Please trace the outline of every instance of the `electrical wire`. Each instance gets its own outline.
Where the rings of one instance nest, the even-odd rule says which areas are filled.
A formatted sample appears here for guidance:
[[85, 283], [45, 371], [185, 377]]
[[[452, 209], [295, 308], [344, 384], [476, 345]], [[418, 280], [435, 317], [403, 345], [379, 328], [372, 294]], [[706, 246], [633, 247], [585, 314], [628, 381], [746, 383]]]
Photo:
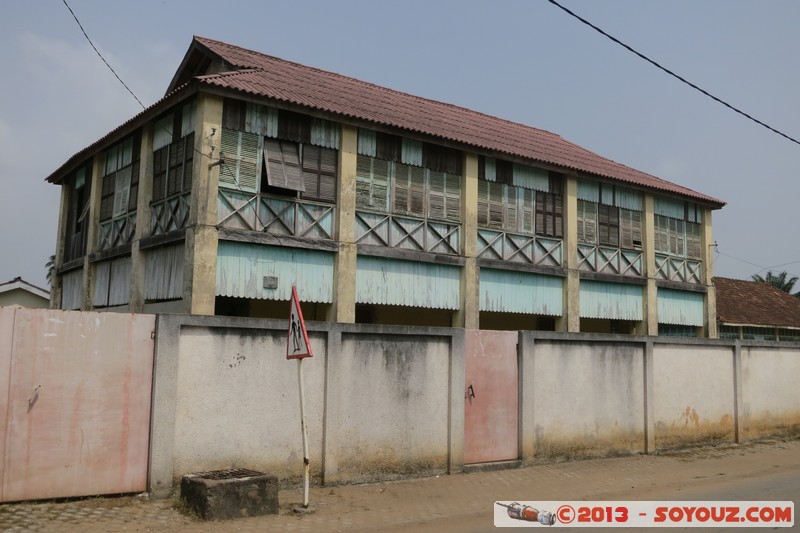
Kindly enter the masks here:
[[547, 0], [552, 4], [609, 39], [623, 47], [632, 53], [673, 77], [733, 111], [794, 143], [800, 145], [800, 141], [755, 118], [749, 114], [726, 102], [703, 89], [655, 61], [613, 36], [603, 30], [586, 19], [578, 15], [569, 9], [561, 5], [555, 0]]
[[[147, 109], [142, 102], [121, 78], [98, 50], [85, 30], [83, 26], [66, 0], [62, 0], [63, 2], [78, 25], [84, 36], [96, 53], [123, 86], [143, 109]], [[223, 158], [215, 160], [209, 155], [202, 152], [196, 148], [192, 147], [195, 152], [205, 157], [213, 163], [220, 162], [220, 171], [232, 179], [231, 181], [236, 184], [237, 189], [243, 194], [247, 194], [241, 187], [231, 169], [226, 166]], [[262, 228], [266, 226], [259, 215], [259, 205], [254, 207], [254, 213], [259, 224]], [[170, 136], [174, 133], [164, 126], [163, 130], [167, 132]], [[247, 202], [249, 205], [252, 199]]]
[[106, 60], [96, 47], [86, 32], [81, 23], [70, 6], [69, 5], [66, 0], [62, 0], [81, 30], [87, 40], [96, 53], [118, 80], [140, 105], [144, 109], [146, 109], [144, 105], [128, 86], [125, 83]]

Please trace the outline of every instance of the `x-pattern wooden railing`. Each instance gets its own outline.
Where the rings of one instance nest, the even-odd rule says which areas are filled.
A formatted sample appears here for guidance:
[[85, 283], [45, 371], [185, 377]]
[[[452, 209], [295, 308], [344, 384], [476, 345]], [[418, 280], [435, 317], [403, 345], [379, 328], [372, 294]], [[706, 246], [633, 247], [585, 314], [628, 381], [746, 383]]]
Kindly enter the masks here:
[[616, 274], [630, 276], [641, 276], [643, 271], [642, 266], [642, 251], [623, 250], [615, 248], [580, 244], [577, 249], [578, 269], [583, 271]]
[[675, 281], [679, 281], [698, 284], [702, 282], [702, 263], [701, 261], [664, 255], [665, 254], [655, 254], [656, 278], [666, 280]]
[[188, 224], [190, 208], [190, 200], [191, 196], [187, 193], [182, 195], [158, 201], [151, 204], [151, 235], [160, 235], [172, 231], [186, 228]]
[[562, 240], [528, 235], [522, 235], [485, 229], [478, 229], [478, 239], [479, 257], [483, 258], [538, 265], [561, 266], [563, 245]]
[[122, 217], [101, 222], [99, 228], [98, 242], [99, 250], [107, 250], [122, 245], [131, 243], [134, 237], [136, 221], [136, 212], [131, 212]]
[[356, 211], [356, 220], [357, 242], [402, 249], [457, 255], [460, 253], [460, 225], [394, 215]]
[[280, 198], [257, 194], [247, 194], [220, 190], [218, 197], [218, 225], [228, 227], [299, 237], [333, 239], [333, 227], [334, 205], [295, 199]]

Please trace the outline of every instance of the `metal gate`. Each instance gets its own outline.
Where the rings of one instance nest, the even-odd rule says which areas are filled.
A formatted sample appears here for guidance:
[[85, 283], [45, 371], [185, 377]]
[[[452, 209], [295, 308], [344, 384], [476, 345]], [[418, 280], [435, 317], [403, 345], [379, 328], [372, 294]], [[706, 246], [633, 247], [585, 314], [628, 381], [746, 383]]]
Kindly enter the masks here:
[[0, 312], [0, 425], [0, 501], [10, 501], [146, 491], [153, 352], [154, 315], [109, 314], [2, 308]]
[[464, 460], [465, 464], [513, 460], [519, 458], [518, 415], [518, 372], [517, 351], [518, 333], [514, 331], [486, 331], [470, 330], [466, 332], [465, 347], [465, 415]]

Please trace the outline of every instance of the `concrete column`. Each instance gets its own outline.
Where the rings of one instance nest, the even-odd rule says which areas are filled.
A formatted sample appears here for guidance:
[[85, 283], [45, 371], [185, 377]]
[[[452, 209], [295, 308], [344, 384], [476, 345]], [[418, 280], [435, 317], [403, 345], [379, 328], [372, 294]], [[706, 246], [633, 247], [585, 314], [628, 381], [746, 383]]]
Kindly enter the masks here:
[[520, 457], [524, 465], [529, 465], [533, 463], [535, 456], [535, 439], [534, 400], [535, 374], [534, 369], [535, 347], [535, 340], [531, 331], [523, 331], [519, 332], [518, 351], [519, 385], [519, 442]]
[[327, 320], [332, 322], [355, 323], [355, 298], [357, 255], [355, 217], [356, 203], [356, 176], [358, 131], [356, 127], [343, 125], [341, 131], [341, 141], [338, 164], [339, 174], [336, 211], [336, 235], [339, 242], [339, 250], [334, 259], [334, 274], [333, 303], [329, 309]]
[[636, 332], [643, 335], [658, 335], [657, 296], [655, 259], [655, 234], [654, 211], [654, 201], [652, 195], [646, 193], [645, 197], [643, 219], [644, 226], [643, 231], [643, 240], [644, 274], [647, 279], [647, 284], [643, 302], [644, 310], [644, 331]]
[[[59, 266], [64, 262], [64, 258], [66, 245], [66, 227], [68, 218], [69, 194], [69, 187], [63, 181], [60, 186], [61, 188], [61, 195], [58, 226], [55, 244], [55, 265]], [[62, 291], [61, 276], [54, 273], [51, 278], [50, 297], [50, 309], [57, 309], [61, 307]]]
[[131, 249], [131, 273], [129, 299], [129, 310], [133, 313], [141, 313], [144, 306], [145, 268], [145, 254], [140, 251], [140, 240], [150, 234], [150, 202], [152, 198], [153, 176], [152, 170], [153, 158], [153, 141], [152, 124], [142, 127], [141, 140], [137, 204], [136, 227]]
[[461, 473], [464, 469], [464, 429], [465, 411], [464, 398], [465, 376], [465, 329], [454, 329], [451, 339], [450, 354], [449, 388], [450, 396], [449, 407], [448, 448], [449, 452], [448, 469], [449, 474]]
[[324, 485], [336, 485], [339, 481], [339, 457], [341, 448], [347, 444], [341, 441], [338, 430], [340, 426], [341, 412], [340, 399], [347, 381], [340, 364], [341, 359], [339, 355], [342, 349], [342, 333], [338, 326], [332, 326], [328, 333], [326, 345], [325, 366], [325, 377], [326, 381], [324, 392], [325, 396], [323, 422], [323, 439], [322, 468]]
[[743, 426], [743, 407], [742, 384], [742, 353], [741, 340], [736, 340], [734, 345], [733, 354], [733, 376], [734, 388], [733, 392], [734, 396], [734, 442], [739, 443], [743, 440], [742, 430]]
[[86, 252], [84, 258], [83, 281], [83, 286], [82, 290], [83, 298], [81, 310], [86, 311], [92, 309], [94, 286], [93, 282], [94, 276], [93, 267], [89, 260], [89, 256], [94, 253], [98, 245], [100, 207], [102, 187], [102, 177], [104, 173], [105, 161], [104, 153], [101, 152], [94, 155], [92, 167], [91, 186], [89, 204]]
[[461, 218], [462, 222], [461, 231], [461, 249], [466, 262], [461, 270], [460, 297], [461, 302], [460, 309], [453, 316], [452, 326], [470, 329], [479, 329], [479, 316], [480, 312], [479, 301], [479, 269], [477, 265], [478, 245], [477, 230], [478, 180], [478, 156], [474, 154], [464, 153], [463, 166]]
[[713, 284], [713, 254], [712, 250], [714, 243], [712, 232], [712, 209], [706, 208], [703, 213], [701, 232], [702, 262], [703, 260], [703, 274], [702, 283], [708, 287], [705, 298], [704, 337], [718, 339], [717, 315], [716, 306], [716, 293]]
[[563, 295], [563, 316], [556, 321], [557, 331], [580, 332], [580, 279], [577, 267], [577, 207], [577, 180], [573, 175], [566, 178], [564, 194], [564, 248], [563, 252], [564, 262], [568, 274], [564, 282]]
[[215, 307], [216, 265], [218, 234], [216, 227], [219, 168], [217, 161], [220, 151], [220, 144], [223, 101], [221, 97], [200, 92], [197, 97], [195, 123], [195, 148], [197, 152], [193, 159], [193, 177], [190, 212], [185, 244], [184, 299], [186, 312], [193, 314], [213, 315]]
[[651, 453], [655, 451], [655, 422], [654, 399], [654, 355], [653, 340], [648, 340], [643, 347], [644, 395], [644, 409], [645, 453]]

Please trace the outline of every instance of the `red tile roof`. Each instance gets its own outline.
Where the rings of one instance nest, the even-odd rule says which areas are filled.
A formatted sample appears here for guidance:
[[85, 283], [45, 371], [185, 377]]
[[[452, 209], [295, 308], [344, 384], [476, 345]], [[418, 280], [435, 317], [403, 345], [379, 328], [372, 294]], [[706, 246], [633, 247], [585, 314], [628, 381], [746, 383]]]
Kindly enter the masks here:
[[791, 295], [771, 285], [759, 282], [716, 277], [714, 283], [716, 289], [717, 314], [718, 320], [726, 324], [786, 327], [800, 327], [800, 298]]
[[194, 42], [234, 67], [243, 70], [199, 77], [200, 84], [238, 91], [254, 96], [267, 98], [386, 127], [395, 128], [477, 148], [550, 164], [650, 189], [655, 189], [692, 198], [717, 208], [725, 205], [722, 201], [607, 159], [549, 132], [456, 106], [400, 92], [345, 76], [295, 63], [207, 38], [195, 37]]

